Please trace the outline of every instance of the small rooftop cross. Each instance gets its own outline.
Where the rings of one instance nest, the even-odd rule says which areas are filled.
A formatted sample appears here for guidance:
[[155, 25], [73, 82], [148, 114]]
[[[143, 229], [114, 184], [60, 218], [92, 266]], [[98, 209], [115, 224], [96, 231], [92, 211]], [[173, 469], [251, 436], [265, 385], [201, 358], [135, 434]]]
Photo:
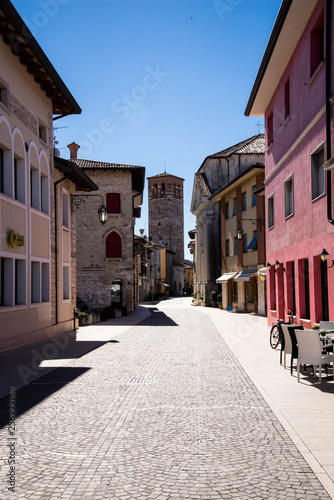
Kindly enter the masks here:
[[258, 121], [258, 122], [255, 126], [259, 127], [258, 128], [258, 134], [260, 134], [260, 128], [262, 127], [262, 123]]

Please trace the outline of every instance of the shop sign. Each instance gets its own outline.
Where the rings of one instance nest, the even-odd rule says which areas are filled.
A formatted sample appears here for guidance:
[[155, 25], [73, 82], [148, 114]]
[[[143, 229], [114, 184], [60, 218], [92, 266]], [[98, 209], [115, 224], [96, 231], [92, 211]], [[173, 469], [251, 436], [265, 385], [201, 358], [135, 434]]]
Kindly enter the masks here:
[[11, 230], [9, 236], [9, 244], [13, 247], [15, 248], [17, 246], [24, 246], [24, 236], [19, 235], [13, 230]]

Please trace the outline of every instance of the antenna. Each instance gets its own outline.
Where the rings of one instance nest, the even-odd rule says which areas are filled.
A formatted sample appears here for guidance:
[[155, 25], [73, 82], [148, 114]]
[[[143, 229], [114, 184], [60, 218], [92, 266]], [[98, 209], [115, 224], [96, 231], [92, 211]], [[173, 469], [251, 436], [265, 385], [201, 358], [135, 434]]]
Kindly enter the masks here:
[[166, 173], [166, 162], [164, 162], [164, 173]]
[[260, 134], [260, 128], [262, 127], [262, 123], [258, 121], [259, 122], [254, 125], [258, 127], [258, 134]]

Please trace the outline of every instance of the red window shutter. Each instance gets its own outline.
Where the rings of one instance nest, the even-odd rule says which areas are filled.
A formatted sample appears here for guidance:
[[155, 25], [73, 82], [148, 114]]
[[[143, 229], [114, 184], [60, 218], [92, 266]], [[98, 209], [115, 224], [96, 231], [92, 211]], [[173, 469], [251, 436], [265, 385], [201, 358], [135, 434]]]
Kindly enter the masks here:
[[107, 237], [106, 242], [106, 257], [109, 258], [120, 258], [121, 256], [121, 239], [119, 235], [115, 232], [111, 232]]
[[107, 207], [108, 213], [120, 213], [120, 194], [118, 193], [108, 193], [107, 196]]

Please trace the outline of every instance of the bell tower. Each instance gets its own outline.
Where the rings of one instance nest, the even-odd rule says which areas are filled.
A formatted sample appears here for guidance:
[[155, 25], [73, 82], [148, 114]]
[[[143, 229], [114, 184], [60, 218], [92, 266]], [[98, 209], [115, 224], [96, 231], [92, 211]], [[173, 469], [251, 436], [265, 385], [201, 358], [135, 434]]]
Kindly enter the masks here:
[[174, 262], [178, 264], [182, 264], [184, 257], [184, 210], [183, 187], [184, 179], [168, 173], [162, 173], [148, 178], [148, 209], [149, 231], [149, 236], [152, 237], [153, 241], [160, 242], [167, 248], [175, 253]]

